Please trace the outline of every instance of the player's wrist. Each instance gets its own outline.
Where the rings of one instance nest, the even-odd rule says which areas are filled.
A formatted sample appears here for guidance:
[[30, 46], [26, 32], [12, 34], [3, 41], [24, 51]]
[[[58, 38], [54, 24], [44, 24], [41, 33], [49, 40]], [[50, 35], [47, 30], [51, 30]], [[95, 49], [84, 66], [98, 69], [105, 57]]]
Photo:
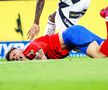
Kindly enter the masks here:
[[39, 24], [34, 23], [33, 26], [38, 26], [39, 28]]
[[38, 17], [34, 19], [34, 24], [40, 25], [39, 24], [39, 17]]
[[33, 26], [35, 34], [37, 31], [39, 31], [40, 26], [38, 24], [34, 23]]

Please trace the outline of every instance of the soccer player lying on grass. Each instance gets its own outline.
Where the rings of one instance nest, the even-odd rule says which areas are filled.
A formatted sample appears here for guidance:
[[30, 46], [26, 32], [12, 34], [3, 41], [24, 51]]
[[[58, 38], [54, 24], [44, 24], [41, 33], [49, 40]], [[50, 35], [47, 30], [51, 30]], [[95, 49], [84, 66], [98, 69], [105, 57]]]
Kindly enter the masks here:
[[[6, 58], [8, 61], [21, 60], [30, 59], [30, 60], [34, 59], [39, 60], [54, 59], [58, 59], [66, 57], [69, 53], [69, 51], [76, 47], [86, 54], [87, 55], [91, 57], [97, 58], [106, 57], [108, 56], [108, 35], [106, 40], [103, 39], [94, 34], [82, 26], [76, 25], [74, 25], [69, 28], [61, 33], [54, 34], [50, 36], [46, 35], [36, 39], [29, 44], [24, 50], [22, 49], [14, 48], [9, 51], [6, 56]], [[100, 12], [100, 14], [104, 19], [105, 17], [107, 28], [107, 36], [108, 34], [108, 7], [104, 9]]]

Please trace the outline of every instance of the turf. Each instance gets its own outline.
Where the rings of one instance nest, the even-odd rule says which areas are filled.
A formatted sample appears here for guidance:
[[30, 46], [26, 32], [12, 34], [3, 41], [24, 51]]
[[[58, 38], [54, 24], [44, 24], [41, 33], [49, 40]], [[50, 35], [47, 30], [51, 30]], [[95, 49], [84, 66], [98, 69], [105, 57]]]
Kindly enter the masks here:
[[108, 59], [103, 59], [83, 58], [65, 58], [67, 59], [44, 61], [37, 61], [13, 62], [6, 62], [5, 60], [1, 60], [0, 65], [0, 90], [108, 90]]

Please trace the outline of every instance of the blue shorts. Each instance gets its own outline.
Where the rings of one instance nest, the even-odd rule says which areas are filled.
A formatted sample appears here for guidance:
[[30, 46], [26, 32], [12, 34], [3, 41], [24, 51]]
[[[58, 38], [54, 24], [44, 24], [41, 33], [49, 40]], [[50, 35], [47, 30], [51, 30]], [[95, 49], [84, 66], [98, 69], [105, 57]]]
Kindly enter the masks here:
[[96, 41], [99, 45], [105, 40], [103, 39], [91, 32], [87, 29], [82, 26], [78, 25], [75, 25], [68, 28], [68, 29], [64, 31], [62, 35], [65, 45], [66, 45], [70, 48], [68, 49], [71, 49], [75, 46], [80, 49], [80, 50], [86, 54], [86, 51], [88, 46], [91, 42]]

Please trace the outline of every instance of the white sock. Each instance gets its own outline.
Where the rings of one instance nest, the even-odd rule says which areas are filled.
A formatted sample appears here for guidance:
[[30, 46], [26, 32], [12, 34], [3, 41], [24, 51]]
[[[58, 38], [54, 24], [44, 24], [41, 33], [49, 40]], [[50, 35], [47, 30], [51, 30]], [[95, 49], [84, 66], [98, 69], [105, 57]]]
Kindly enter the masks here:
[[108, 16], [104, 18], [106, 19], [104, 20], [108, 21]]
[[56, 29], [55, 23], [54, 23], [49, 20], [48, 19], [47, 25], [45, 31], [45, 35], [50, 35], [55, 33], [55, 27]]

